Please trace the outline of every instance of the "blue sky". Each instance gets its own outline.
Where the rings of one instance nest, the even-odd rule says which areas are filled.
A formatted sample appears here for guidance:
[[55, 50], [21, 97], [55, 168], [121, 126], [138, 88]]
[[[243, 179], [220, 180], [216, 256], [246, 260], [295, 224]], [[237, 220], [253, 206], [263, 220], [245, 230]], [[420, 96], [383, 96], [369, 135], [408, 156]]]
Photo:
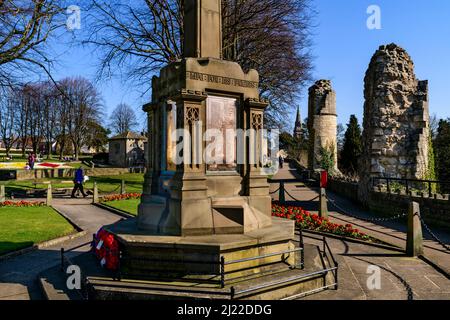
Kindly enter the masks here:
[[[441, 118], [450, 117], [449, 81], [450, 69], [450, 0], [430, 0], [426, 1], [412, 0], [314, 0], [317, 13], [313, 52], [315, 69], [313, 73], [314, 79], [331, 79], [337, 95], [337, 109], [340, 123], [347, 124], [350, 114], [356, 114], [362, 121], [364, 76], [371, 58], [380, 45], [394, 42], [406, 49], [414, 61], [416, 76], [422, 80], [429, 79], [430, 101], [430, 114], [436, 113]], [[381, 30], [369, 30], [365, 24], [369, 16], [366, 12], [369, 5], [378, 5], [381, 10]], [[307, 99], [306, 89], [300, 103], [303, 118], [307, 115]]]
[[[340, 123], [347, 123], [350, 115], [355, 113], [362, 121], [363, 105], [363, 84], [364, 75], [371, 57], [380, 45], [394, 42], [406, 49], [413, 59], [417, 77], [422, 80], [428, 79], [430, 88], [430, 112], [435, 113], [442, 118], [450, 117], [449, 81], [450, 71], [450, 0], [371, 0], [312, 0], [317, 13], [315, 20], [316, 27], [313, 31], [314, 79], [331, 79], [337, 95], [337, 107]], [[59, 54], [59, 63], [56, 67], [55, 77], [59, 79], [68, 76], [83, 76], [93, 81], [95, 74], [97, 57], [94, 50], [69, 45], [72, 35], [68, 32], [62, 40], [55, 41], [54, 50]], [[140, 113], [141, 105], [149, 101], [149, 96], [141, 97], [142, 88], [136, 88], [130, 83], [123, 83], [117, 79], [104, 80], [97, 85], [104, 98], [106, 112], [111, 111], [118, 103], [125, 102], [131, 105]], [[369, 16], [366, 12], [369, 5], [378, 5], [381, 10], [382, 30], [369, 30], [365, 25]], [[302, 118], [307, 114], [307, 88], [303, 88], [303, 98], [296, 103], [301, 106]]]

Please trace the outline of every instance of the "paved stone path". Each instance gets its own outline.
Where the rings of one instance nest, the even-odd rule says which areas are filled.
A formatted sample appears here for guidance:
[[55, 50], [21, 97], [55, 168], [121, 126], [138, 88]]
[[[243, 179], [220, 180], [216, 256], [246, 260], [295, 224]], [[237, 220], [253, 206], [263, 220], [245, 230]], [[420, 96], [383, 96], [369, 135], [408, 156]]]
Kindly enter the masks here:
[[[60, 251], [61, 247], [68, 249], [87, 243], [92, 240], [92, 234], [96, 232], [101, 226], [114, 223], [122, 218], [90, 204], [90, 200], [78, 199], [55, 199], [54, 204], [55, 209], [63, 214], [83, 229], [87, 231], [87, 235], [83, 237], [67, 241], [61, 244], [42, 249], [20, 256], [1, 262], [0, 263], [0, 300], [18, 300], [43, 299], [41, 291], [37, 282], [37, 275], [43, 271], [60, 263]], [[86, 245], [67, 255], [72, 257], [88, 251], [90, 247]]]
[[[362, 255], [358, 257], [347, 256], [343, 249], [349, 250], [359, 245], [348, 242], [339, 244], [339, 240], [330, 240], [344, 265], [349, 270], [357, 275], [370, 264], [380, 264], [386, 267], [381, 273], [390, 273], [395, 266], [397, 275], [404, 273], [406, 278], [413, 277], [413, 286], [408, 282], [410, 287], [414, 286], [419, 293], [422, 284], [426, 289], [430, 283], [437, 291], [430, 292], [428, 296], [422, 292], [417, 294], [417, 298], [442, 297], [450, 299], [447, 293], [450, 281], [422, 260], [408, 258], [400, 252], [381, 253], [376, 250], [384, 250], [366, 246], [357, 248]], [[328, 197], [334, 201], [338, 206], [329, 204], [330, 220], [337, 223], [345, 224], [350, 223], [363, 232], [391, 244], [404, 248], [406, 243], [406, 223], [402, 221], [396, 221], [371, 223], [355, 218], [349, 217], [346, 212], [354, 216], [364, 218], [373, 218], [374, 214], [360, 208], [346, 199], [329, 192]], [[301, 183], [290, 183], [285, 185], [286, 191], [299, 201], [292, 201], [293, 204], [298, 205], [311, 212], [317, 213], [319, 204], [317, 199], [309, 201], [318, 196], [318, 190], [308, 187]], [[425, 257], [445, 271], [450, 274], [450, 254], [428, 236], [424, 229], [425, 238]], [[295, 179], [299, 177], [295, 169], [287, 164], [272, 179]], [[366, 292], [361, 284], [362, 278], [368, 278], [365, 274], [357, 281], [361, 291], [361, 298], [371, 299], [377, 292]], [[438, 237], [446, 243], [450, 243], [450, 233], [439, 230], [433, 230]], [[272, 192], [278, 189], [279, 185], [272, 183], [271, 188]], [[343, 294], [343, 296], [356, 296], [356, 291], [352, 291], [352, 294]], [[286, 194], [286, 201], [295, 200]], [[278, 194], [273, 194], [273, 199], [278, 199]], [[348, 287], [353, 288], [356, 283]], [[354, 272], [355, 268], [358, 272]], [[327, 294], [331, 294], [330, 290]]]
[[[399, 252], [331, 238], [326, 238], [339, 265], [339, 291], [329, 290], [306, 297], [305, 300], [429, 300], [450, 300], [450, 282], [447, 278], [432, 267], [420, 259], [407, 257]], [[368, 273], [369, 266], [377, 266], [380, 271], [380, 288], [368, 287], [368, 281], [372, 273]], [[311, 239], [305, 238], [305, 242], [311, 243]], [[318, 241], [312, 242], [320, 246]]]
[[[329, 238], [330, 245], [340, 265], [340, 287], [338, 291], [331, 290], [312, 296], [306, 299], [450, 299], [450, 281], [421, 259], [409, 258], [399, 252]], [[93, 233], [97, 231], [102, 225], [115, 223], [122, 218], [111, 213], [91, 205], [89, 199], [54, 199], [54, 207], [89, 233], [84, 237], [80, 238], [14, 258], [0, 263], [0, 299], [43, 299], [42, 294], [36, 280], [39, 273], [51, 267], [59, 264], [59, 252], [61, 247], [69, 249], [90, 241]], [[404, 232], [405, 228], [401, 223], [392, 223], [388, 226], [384, 225], [368, 223], [358, 219], [350, 218], [337, 208], [330, 206], [330, 213], [331, 219], [341, 223], [351, 223], [363, 231], [382, 240], [404, 247], [406, 236]], [[300, 183], [285, 185], [288, 192], [301, 201], [296, 203], [313, 212], [317, 211], [318, 201], [307, 201], [319, 195], [316, 190], [306, 187]], [[450, 268], [449, 255], [442, 250], [438, 244], [430, 240], [426, 240], [426, 255], [439, 262], [440, 266], [444, 268]], [[375, 265], [381, 267], [381, 290], [369, 290], [366, 284], [368, 276], [367, 267], [371, 265]], [[353, 215], [364, 217], [371, 217], [371, 213], [360, 209], [346, 200], [336, 195], [328, 195], [340, 206]], [[297, 175], [295, 169], [286, 167], [273, 178], [278, 179], [293, 179]], [[89, 250], [89, 246], [85, 245], [68, 256], [73, 257]], [[448, 242], [448, 233], [437, 232], [439, 237]], [[271, 192], [279, 186], [271, 185]]]

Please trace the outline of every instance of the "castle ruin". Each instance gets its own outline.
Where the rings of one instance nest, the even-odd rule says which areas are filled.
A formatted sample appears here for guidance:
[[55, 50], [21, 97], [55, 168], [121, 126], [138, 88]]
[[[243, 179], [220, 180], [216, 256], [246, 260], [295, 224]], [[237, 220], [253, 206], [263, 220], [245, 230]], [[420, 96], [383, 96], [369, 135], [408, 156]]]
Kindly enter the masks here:
[[337, 171], [337, 124], [336, 101], [336, 93], [332, 88], [330, 80], [318, 80], [313, 86], [309, 88], [308, 119], [309, 143], [308, 168], [311, 170], [322, 169], [319, 162], [320, 158], [321, 150], [323, 148], [333, 153], [334, 163], [334, 170]]
[[362, 202], [367, 204], [372, 186], [372, 177], [382, 177], [420, 179], [426, 178], [428, 173], [429, 129], [428, 82], [418, 80], [415, 75], [413, 62], [405, 50], [394, 44], [379, 47], [372, 58], [365, 77], [365, 95], [363, 133], [363, 152], [360, 162], [359, 170], [360, 180], [359, 197]]

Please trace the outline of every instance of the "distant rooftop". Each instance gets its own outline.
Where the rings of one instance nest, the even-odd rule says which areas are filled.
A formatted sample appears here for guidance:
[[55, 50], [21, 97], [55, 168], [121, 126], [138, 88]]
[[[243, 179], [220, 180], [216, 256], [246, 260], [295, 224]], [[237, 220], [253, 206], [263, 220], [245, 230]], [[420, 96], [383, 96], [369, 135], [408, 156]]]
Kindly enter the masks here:
[[128, 139], [132, 139], [147, 140], [147, 137], [143, 136], [143, 135], [128, 131], [128, 132], [123, 133], [115, 136], [109, 139], [110, 140], [117, 140]]

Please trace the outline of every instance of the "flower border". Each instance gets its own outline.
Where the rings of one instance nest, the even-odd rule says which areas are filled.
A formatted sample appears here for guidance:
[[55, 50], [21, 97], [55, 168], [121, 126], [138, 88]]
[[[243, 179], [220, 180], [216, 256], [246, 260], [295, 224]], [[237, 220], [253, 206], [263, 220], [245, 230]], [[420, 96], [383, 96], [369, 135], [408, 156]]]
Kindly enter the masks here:
[[350, 224], [343, 225], [330, 222], [328, 218], [320, 217], [316, 214], [312, 214], [300, 207], [296, 206], [285, 206], [277, 203], [272, 203], [272, 216], [294, 220], [296, 222], [296, 226], [302, 229], [329, 233], [341, 236], [343, 236], [366, 241], [372, 241], [373, 239], [366, 234], [361, 232]]
[[41, 207], [46, 206], [45, 202], [39, 202], [21, 201], [13, 201], [7, 200], [9, 201], [0, 202], [0, 207]]
[[102, 197], [100, 201], [103, 202], [108, 202], [124, 200], [139, 199], [143, 196], [142, 195], [141, 193], [128, 193], [124, 194], [120, 194], [110, 195]]

